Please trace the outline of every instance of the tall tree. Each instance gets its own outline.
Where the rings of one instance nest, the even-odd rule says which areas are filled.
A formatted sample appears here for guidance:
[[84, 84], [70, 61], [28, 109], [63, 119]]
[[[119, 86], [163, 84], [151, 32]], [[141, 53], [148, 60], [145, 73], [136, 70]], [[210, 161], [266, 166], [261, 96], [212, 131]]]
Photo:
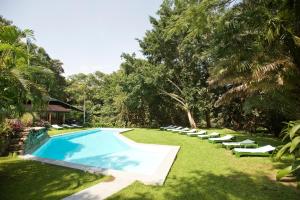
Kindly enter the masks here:
[[[14, 117], [20, 115], [24, 110], [24, 103], [31, 101], [35, 108], [43, 106], [49, 94], [47, 90], [48, 83], [55, 81], [52, 70], [46, 66], [45, 66], [39, 53], [34, 50], [38, 48], [31, 42], [30, 38], [33, 38], [33, 32], [29, 30], [21, 30], [8, 21], [1, 17], [0, 20], [0, 89], [1, 119], [7, 117]], [[49, 63], [51, 60], [49, 57]]]
[[[162, 93], [168, 96], [185, 111], [191, 127], [196, 127], [195, 115], [197, 118], [201, 116], [200, 109], [206, 116], [207, 126], [210, 126], [210, 114], [209, 103], [202, 98], [203, 92], [207, 86], [208, 70], [208, 60], [203, 57], [202, 53], [208, 43], [199, 35], [191, 37], [188, 28], [189, 24], [182, 21], [182, 17], [191, 6], [199, 3], [196, 1], [164, 1], [161, 8], [158, 12], [159, 16], [158, 20], [154, 18], [149, 18], [153, 26], [153, 29], [147, 32], [143, 40], [140, 40], [140, 45], [143, 51], [143, 52], [154, 66], [162, 64], [165, 66], [166, 82], [161, 90], [163, 91]], [[199, 108], [198, 105], [206, 107], [206, 109]]]

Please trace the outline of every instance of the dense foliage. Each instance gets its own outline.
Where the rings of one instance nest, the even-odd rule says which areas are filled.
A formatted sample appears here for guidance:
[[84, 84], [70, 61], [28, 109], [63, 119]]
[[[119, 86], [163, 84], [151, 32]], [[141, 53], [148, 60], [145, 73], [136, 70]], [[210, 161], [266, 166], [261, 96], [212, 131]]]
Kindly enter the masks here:
[[291, 174], [295, 175], [298, 173], [300, 176], [300, 122], [299, 120], [297, 121], [291, 121], [285, 125], [287, 126], [282, 130], [281, 135], [283, 138], [283, 142], [285, 142], [285, 144], [281, 146], [275, 157], [276, 159], [280, 159], [285, 155], [290, 155], [292, 156], [292, 160], [291, 165], [283, 169], [278, 171], [276, 178], [278, 180], [279, 180], [286, 176]]
[[[63, 70], [61, 62], [51, 59], [43, 49], [34, 45], [32, 31], [20, 30], [1, 17], [1, 81], [0, 90], [1, 116], [18, 115], [22, 110], [22, 102], [30, 100], [38, 106], [43, 96], [49, 95], [87, 109], [86, 122], [99, 126], [131, 126], [154, 127], [169, 124], [179, 124], [192, 127], [201, 126], [224, 126], [236, 129], [246, 129], [253, 132], [260, 128], [267, 128], [271, 133], [279, 134], [284, 121], [296, 120], [300, 118], [300, 81], [299, 77], [300, 69], [300, 2], [295, 0], [181, 0], [164, 0], [155, 18], [149, 17], [153, 28], [145, 33], [144, 37], [138, 40], [145, 59], [138, 58], [133, 54], [124, 53], [122, 57], [123, 61], [118, 71], [108, 75], [98, 72], [91, 74], [76, 74], [68, 78], [66, 83], [61, 74]], [[75, 114], [74, 118], [84, 118]]]
[[[194, 128], [198, 126], [215, 127], [220, 126], [257, 132], [258, 129], [265, 129], [278, 136], [282, 128], [283, 139], [285, 143], [276, 154], [278, 159], [287, 154], [294, 158], [290, 166], [278, 172], [277, 176], [278, 180], [290, 174], [299, 173], [300, 111], [300, 0], [164, 0], [157, 14], [157, 18], [149, 17], [153, 28], [145, 33], [144, 37], [138, 40], [144, 58], [137, 58], [134, 54], [122, 53], [123, 61], [119, 70], [111, 74], [97, 72], [90, 74], [76, 74], [65, 79], [62, 75], [63, 71], [62, 64], [59, 60], [51, 59], [44, 49], [35, 45], [33, 31], [29, 30], [21, 30], [8, 21], [0, 17], [0, 135], [3, 139], [12, 127], [7, 124], [6, 118], [20, 117], [24, 110], [24, 103], [30, 101], [35, 109], [44, 106], [49, 97], [65, 100], [69, 103], [83, 108], [85, 114], [73, 113], [70, 117], [79, 119], [93, 126], [157, 127], [161, 125], [177, 124]], [[31, 125], [31, 118], [27, 116], [22, 119], [25, 124]], [[290, 121], [284, 129], [284, 121]]]
[[35, 45], [33, 42], [34, 38], [33, 31], [29, 30], [21, 30], [8, 21], [1, 17], [0, 18], [0, 106], [0, 123], [4, 121], [5, 118], [19, 117], [24, 111], [24, 104], [30, 101], [35, 108], [42, 107], [50, 96], [58, 98], [63, 98], [64, 94], [61, 92], [65, 86], [65, 80], [61, 73], [63, 73], [62, 63], [60, 61], [51, 59], [44, 49]]
[[[300, 70], [299, 57], [300, 48], [299, 43], [300, 27], [299, 2], [290, 0], [246, 0], [242, 1], [224, 0], [189, 0], [165, 0], [157, 13], [157, 18], [149, 17], [152, 27], [139, 42], [146, 59], [138, 59], [133, 55], [123, 54], [124, 61], [119, 71], [109, 75], [101, 75], [101, 81], [95, 87], [93, 77], [98, 77], [97, 73], [89, 75], [77, 75], [70, 78], [70, 87], [77, 88], [72, 86], [76, 79], [84, 79], [89, 82], [87, 91], [91, 90], [87, 96], [88, 110], [93, 114], [92, 121], [105, 125], [146, 126], [155, 126], [172, 123], [186, 125], [193, 127], [197, 125], [210, 127], [219, 125], [241, 129], [246, 129], [254, 132], [259, 127], [264, 127], [274, 133], [278, 134], [283, 126], [282, 121], [300, 119], [300, 103], [299, 99], [300, 85], [299, 74]], [[77, 96], [74, 101], [82, 101]]]

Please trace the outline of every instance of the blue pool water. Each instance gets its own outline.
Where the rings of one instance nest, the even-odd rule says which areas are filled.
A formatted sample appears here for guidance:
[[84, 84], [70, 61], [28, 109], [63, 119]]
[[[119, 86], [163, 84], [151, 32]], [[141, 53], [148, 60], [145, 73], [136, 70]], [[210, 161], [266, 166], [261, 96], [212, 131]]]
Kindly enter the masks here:
[[147, 151], [127, 144], [120, 139], [115, 135], [116, 131], [96, 129], [97, 130], [89, 130], [61, 136], [53, 137], [33, 153], [34, 156], [50, 159], [59, 160], [96, 167], [119, 170], [152, 175], [166, 155], [162, 152], [159, 153], [151, 151]]

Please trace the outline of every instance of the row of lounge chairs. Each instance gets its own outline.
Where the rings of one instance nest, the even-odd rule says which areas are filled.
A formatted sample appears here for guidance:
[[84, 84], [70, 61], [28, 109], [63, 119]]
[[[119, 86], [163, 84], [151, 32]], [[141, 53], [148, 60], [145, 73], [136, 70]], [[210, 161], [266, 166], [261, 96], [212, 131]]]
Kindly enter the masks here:
[[232, 135], [227, 135], [220, 137], [220, 133], [214, 132], [208, 134], [206, 130], [198, 130], [194, 129], [184, 128], [180, 126], [179, 127], [171, 125], [171, 126], [164, 127], [160, 127], [160, 130], [164, 130], [168, 131], [175, 132], [182, 134], [186, 134], [187, 136], [196, 137], [203, 140], [207, 138], [210, 143], [219, 143], [225, 148], [232, 151], [237, 157], [246, 156], [270, 156], [271, 154], [275, 149], [275, 147], [268, 145], [260, 147], [258, 145], [255, 141], [248, 139], [241, 141], [234, 141], [235, 139], [236, 138]]
[[56, 129], [60, 130], [58, 129], [69, 128], [82, 128], [82, 126], [75, 124], [67, 125], [69, 124], [63, 124], [60, 126], [56, 124], [51, 125], [52, 128]]

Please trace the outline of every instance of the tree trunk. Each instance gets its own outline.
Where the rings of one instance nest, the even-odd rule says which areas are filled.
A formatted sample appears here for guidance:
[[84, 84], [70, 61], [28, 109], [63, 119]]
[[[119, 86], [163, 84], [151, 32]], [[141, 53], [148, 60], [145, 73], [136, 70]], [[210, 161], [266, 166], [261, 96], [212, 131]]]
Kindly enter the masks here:
[[208, 128], [211, 128], [211, 122], [210, 113], [207, 109], [205, 112], [206, 123], [206, 127]]
[[197, 128], [196, 125], [195, 121], [190, 110], [188, 109], [186, 110], [188, 117], [188, 118], [191, 128]]

